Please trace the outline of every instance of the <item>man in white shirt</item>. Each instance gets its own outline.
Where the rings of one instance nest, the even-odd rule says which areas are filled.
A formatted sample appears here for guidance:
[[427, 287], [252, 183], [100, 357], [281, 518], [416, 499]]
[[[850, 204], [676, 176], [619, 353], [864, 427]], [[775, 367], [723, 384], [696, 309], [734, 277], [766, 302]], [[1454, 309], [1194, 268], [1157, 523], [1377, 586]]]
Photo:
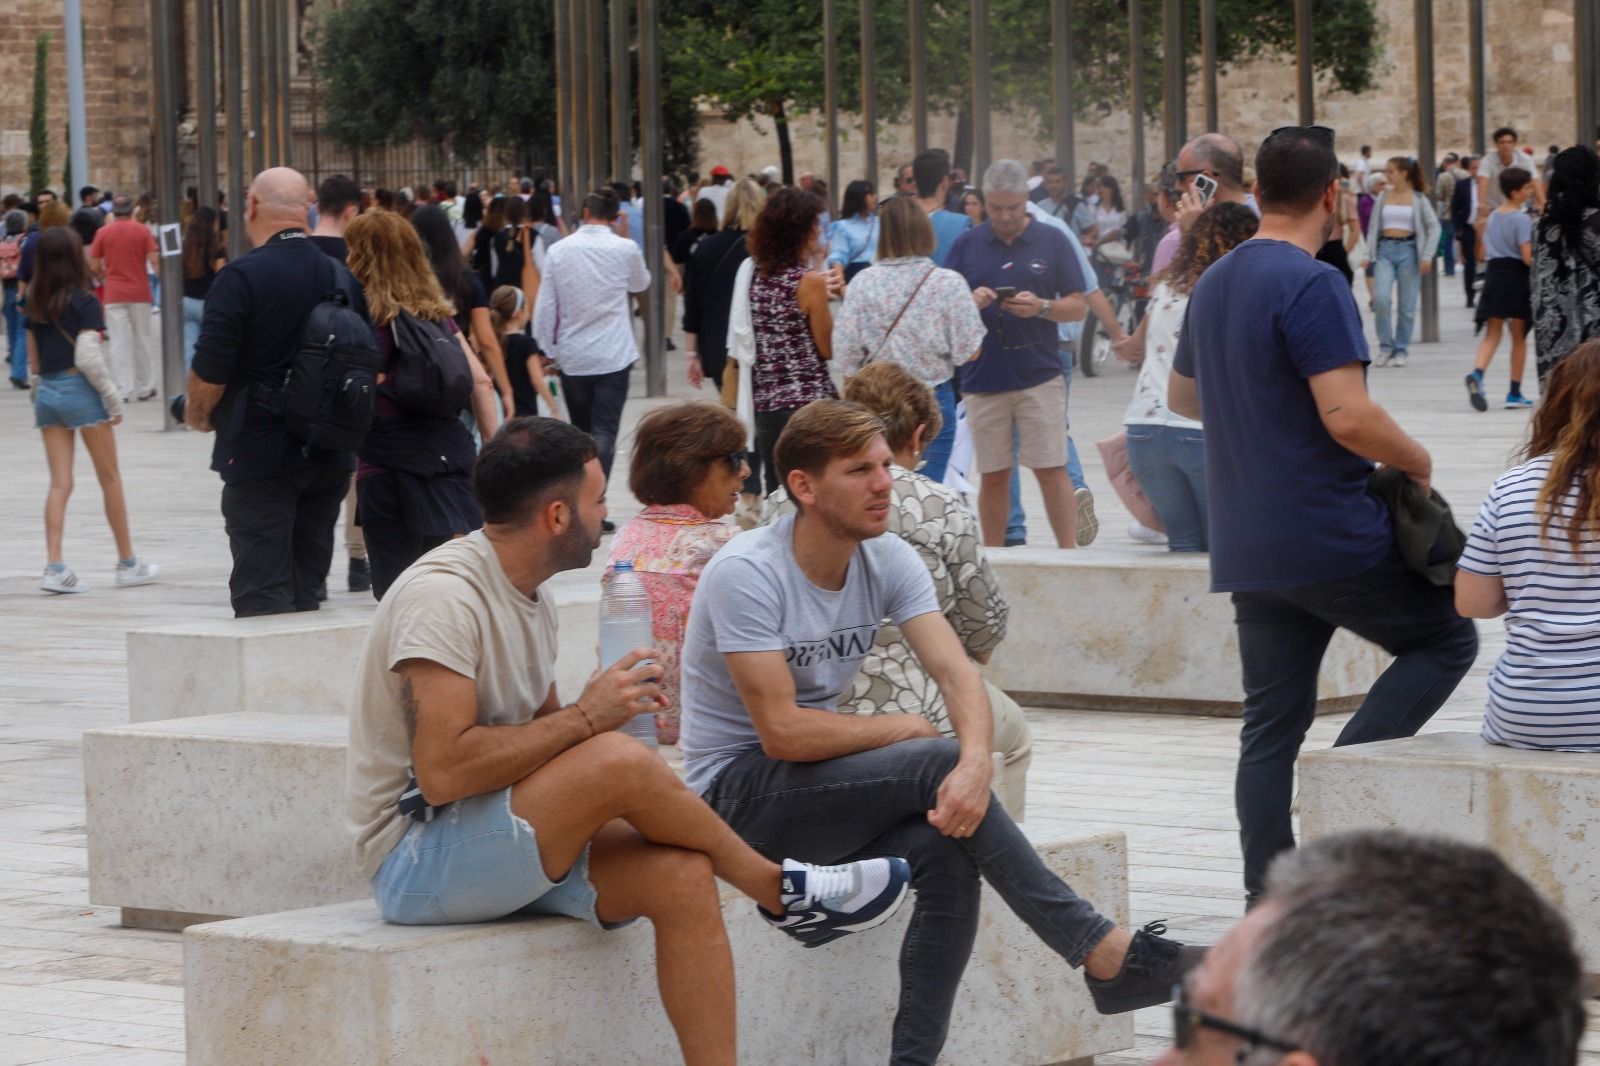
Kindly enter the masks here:
[[733, 186], [733, 177], [731, 171], [725, 166], [718, 164], [711, 169], [711, 184], [702, 189], [696, 199], [710, 200], [715, 207], [720, 224], [725, 211], [727, 198]]
[[585, 198], [577, 232], [549, 247], [546, 272], [535, 303], [533, 330], [541, 349], [555, 358], [571, 422], [593, 436], [604, 473], [609, 477], [632, 365], [639, 355], [632, 327], [628, 295], [647, 290], [652, 276], [636, 243], [616, 235], [611, 228], [620, 207], [615, 193], [603, 189]]
[[1480, 244], [1488, 218], [1505, 200], [1498, 181], [1499, 175], [1505, 170], [1515, 168], [1524, 169], [1533, 176], [1535, 204], [1539, 213], [1543, 211], [1545, 200], [1544, 183], [1539, 179], [1537, 166], [1530, 155], [1518, 149], [1518, 132], [1510, 127], [1502, 127], [1493, 133], [1494, 150], [1483, 155], [1475, 178], [1478, 194], [1475, 212], [1477, 234]]

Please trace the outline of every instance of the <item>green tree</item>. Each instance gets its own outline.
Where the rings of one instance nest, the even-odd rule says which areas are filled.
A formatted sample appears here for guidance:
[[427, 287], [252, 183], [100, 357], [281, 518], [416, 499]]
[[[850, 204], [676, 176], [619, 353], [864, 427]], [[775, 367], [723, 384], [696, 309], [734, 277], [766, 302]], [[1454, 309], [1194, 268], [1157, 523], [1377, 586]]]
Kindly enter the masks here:
[[48, 50], [50, 33], [40, 33], [36, 40], [32, 111], [29, 138], [30, 142], [29, 175], [30, 192], [37, 192], [48, 187], [50, 166], [47, 119], [48, 101]]

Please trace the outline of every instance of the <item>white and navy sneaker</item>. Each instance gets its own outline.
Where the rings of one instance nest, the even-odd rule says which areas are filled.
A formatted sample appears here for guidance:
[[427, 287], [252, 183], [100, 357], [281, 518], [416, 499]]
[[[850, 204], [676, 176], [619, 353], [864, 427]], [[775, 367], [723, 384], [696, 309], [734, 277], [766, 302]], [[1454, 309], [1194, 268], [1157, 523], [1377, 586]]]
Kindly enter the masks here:
[[818, 866], [786, 858], [782, 865], [782, 899], [786, 910], [779, 916], [757, 907], [764, 919], [811, 949], [846, 935], [871, 929], [888, 920], [901, 904], [909, 888], [910, 866], [902, 857], [872, 858], [838, 866]]

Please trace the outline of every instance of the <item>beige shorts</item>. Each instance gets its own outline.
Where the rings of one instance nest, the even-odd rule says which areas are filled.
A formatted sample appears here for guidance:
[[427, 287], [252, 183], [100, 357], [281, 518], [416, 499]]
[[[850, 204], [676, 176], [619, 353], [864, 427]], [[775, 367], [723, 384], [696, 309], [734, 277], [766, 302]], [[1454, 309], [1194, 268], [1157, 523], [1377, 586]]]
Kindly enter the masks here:
[[1013, 466], [1013, 426], [1021, 441], [1017, 462], [1031, 469], [1063, 468], [1067, 463], [1067, 390], [1063, 377], [1056, 376], [1047, 381], [1026, 389], [989, 393], [967, 393], [963, 397], [967, 421], [973, 439], [974, 466], [978, 474], [996, 473]]

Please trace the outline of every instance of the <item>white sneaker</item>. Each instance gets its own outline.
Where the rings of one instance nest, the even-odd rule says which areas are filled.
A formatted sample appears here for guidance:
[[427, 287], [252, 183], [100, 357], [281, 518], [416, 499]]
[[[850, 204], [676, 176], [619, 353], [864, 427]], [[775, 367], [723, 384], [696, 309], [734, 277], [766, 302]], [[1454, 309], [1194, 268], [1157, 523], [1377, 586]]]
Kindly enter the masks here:
[[897, 857], [868, 859], [837, 866], [817, 866], [786, 858], [782, 865], [782, 898], [786, 912], [776, 916], [757, 906], [765, 921], [796, 939], [805, 947], [816, 947], [849, 934], [875, 928], [890, 918], [904, 899], [909, 888], [910, 868], [905, 859]]
[[117, 587], [131, 587], [148, 584], [157, 580], [160, 573], [160, 566], [140, 560], [136, 557], [134, 563], [130, 565], [119, 562], [116, 568], [115, 583]]
[[1127, 531], [1129, 538], [1139, 543], [1157, 545], [1164, 545], [1168, 543], [1168, 538], [1164, 533], [1150, 528], [1135, 519], [1131, 521]]
[[76, 594], [90, 591], [90, 586], [79, 579], [73, 570], [69, 568], [54, 570], [46, 568], [38, 584], [41, 590], [57, 594]]

